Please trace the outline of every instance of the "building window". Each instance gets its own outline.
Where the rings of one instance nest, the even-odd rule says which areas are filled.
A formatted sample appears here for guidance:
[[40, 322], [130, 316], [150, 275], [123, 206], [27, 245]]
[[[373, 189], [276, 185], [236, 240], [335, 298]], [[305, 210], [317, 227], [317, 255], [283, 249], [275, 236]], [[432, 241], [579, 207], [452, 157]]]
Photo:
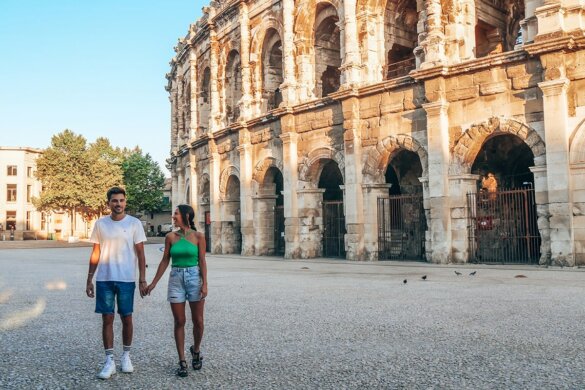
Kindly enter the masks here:
[[27, 211], [26, 214], [26, 230], [31, 230], [31, 211]]
[[17, 174], [17, 166], [13, 165], [9, 165], [8, 167], [7, 165], [7, 176], [16, 176]]
[[17, 194], [17, 189], [16, 184], [7, 184], [7, 198], [6, 198], [8, 202], [16, 202]]
[[14, 229], [16, 228], [16, 211], [7, 211], [6, 214], [6, 230], [11, 230], [11, 228]]
[[27, 198], [26, 198], [28, 203], [32, 202], [31, 201], [32, 195], [32, 187], [31, 185], [27, 185]]
[[27, 167], [27, 176], [28, 178], [32, 178], [33, 176], [33, 168], [31, 167]]

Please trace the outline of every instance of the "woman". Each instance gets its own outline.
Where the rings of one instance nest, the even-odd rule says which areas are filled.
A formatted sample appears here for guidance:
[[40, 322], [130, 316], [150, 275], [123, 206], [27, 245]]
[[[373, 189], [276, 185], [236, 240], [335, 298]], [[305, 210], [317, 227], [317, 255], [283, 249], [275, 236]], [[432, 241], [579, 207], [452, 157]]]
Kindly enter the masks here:
[[168, 287], [168, 298], [174, 319], [174, 334], [179, 360], [178, 376], [183, 377], [188, 375], [184, 344], [185, 336], [184, 328], [186, 320], [185, 311], [185, 301], [189, 302], [193, 324], [194, 344], [190, 348], [193, 369], [198, 370], [202, 368], [203, 357], [199, 351], [204, 329], [204, 306], [207, 293], [207, 272], [205, 256], [206, 247], [204, 234], [197, 232], [193, 223], [194, 215], [194, 209], [187, 205], [179, 205], [173, 215], [174, 226], [179, 227], [178, 231], [166, 233], [164, 253], [152, 283], [148, 287], [148, 294], [154, 289], [167, 268], [172, 259], [172, 265]]

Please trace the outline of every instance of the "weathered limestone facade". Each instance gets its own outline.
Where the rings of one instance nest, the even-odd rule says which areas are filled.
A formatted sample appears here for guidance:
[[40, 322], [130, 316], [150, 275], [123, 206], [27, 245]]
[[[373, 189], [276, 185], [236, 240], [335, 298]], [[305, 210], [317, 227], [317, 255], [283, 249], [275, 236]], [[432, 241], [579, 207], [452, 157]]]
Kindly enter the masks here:
[[171, 108], [171, 156], [168, 162], [172, 173], [173, 205], [186, 201], [195, 207], [198, 226], [210, 236], [211, 252], [268, 255], [283, 253], [287, 259], [334, 255], [354, 260], [377, 260], [380, 252], [380, 199], [392, 195], [421, 195], [424, 225], [421, 241], [424, 260], [437, 263], [468, 262], [475, 252], [469, 220], [476, 214], [466, 195], [488, 189], [488, 176], [499, 189], [525, 187], [533, 191], [537, 263], [585, 266], [585, 2], [570, 0], [420, 0], [416, 1], [330, 0], [239, 0], [212, 3], [178, 43], [167, 79]]

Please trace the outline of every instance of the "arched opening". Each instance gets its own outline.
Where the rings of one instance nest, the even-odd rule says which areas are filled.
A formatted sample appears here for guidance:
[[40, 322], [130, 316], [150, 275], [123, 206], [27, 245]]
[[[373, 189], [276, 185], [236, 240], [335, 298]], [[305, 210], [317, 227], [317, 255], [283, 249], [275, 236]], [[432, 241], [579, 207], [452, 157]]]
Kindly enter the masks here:
[[337, 12], [333, 6], [321, 3], [317, 7], [316, 15], [315, 48], [316, 96], [323, 97], [339, 89], [341, 81], [341, 73], [339, 69], [342, 62], [340, 51], [340, 31], [338, 25], [339, 19]]
[[199, 116], [198, 127], [198, 134], [201, 135], [205, 134], [209, 128], [210, 104], [210, 68], [206, 67], [203, 72], [201, 80], [200, 89], [198, 95], [198, 112]]
[[378, 260], [424, 260], [425, 254], [425, 234], [427, 227], [423, 203], [423, 192], [422, 185], [419, 179], [422, 175], [423, 170], [419, 155], [411, 151], [402, 149], [396, 153], [388, 163], [385, 174], [385, 182], [390, 185], [387, 197], [378, 198]]
[[386, 64], [384, 74], [386, 79], [400, 77], [405, 75], [416, 66], [415, 62], [414, 49], [417, 44], [418, 36], [417, 29], [418, 15], [416, 7], [416, 2], [399, 2], [387, 1], [384, 13], [384, 39]]
[[517, 135], [507, 134], [498, 134], [487, 139], [483, 144], [472, 165], [471, 172], [480, 176], [477, 193], [468, 195], [471, 219], [470, 228], [470, 244], [472, 261], [488, 263], [536, 263], [540, 256], [540, 236], [537, 224], [536, 202], [534, 191], [534, 178], [530, 168], [535, 165], [533, 151]]
[[514, 50], [516, 45], [523, 43], [522, 33], [520, 25], [520, 21], [524, 19], [525, 15], [525, 7], [524, 0], [505, 0], [507, 1], [489, 2], [476, 2], [476, 7], [477, 23], [475, 27], [475, 55], [477, 58]]
[[201, 186], [200, 197], [200, 205], [199, 209], [202, 214], [200, 219], [203, 225], [203, 231], [205, 236], [206, 242], [206, 251], [211, 253], [211, 226], [210, 203], [210, 186], [209, 179], [206, 175], [202, 180]]
[[222, 253], [227, 254], [237, 254], [241, 253], [241, 245], [242, 241], [241, 226], [240, 193], [240, 182], [237, 176], [233, 175], [230, 175], [227, 181], [225, 197], [222, 203], [223, 208], [222, 225]]
[[228, 59], [226, 64], [224, 90], [225, 88], [225, 113], [227, 124], [230, 124], [239, 118], [240, 114], [239, 106], [238, 105], [242, 96], [241, 62], [239, 54], [236, 50], [232, 50], [228, 55]]
[[345, 258], [345, 244], [344, 240], [346, 231], [343, 200], [343, 189], [339, 186], [343, 186], [343, 177], [338, 165], [335, 161], [330, 160], [324, 163], [319, 179], [318, 187], [324, 190], [323, 195], [322, 207], [323, 223], [323, 247], [322, 251], [324, 257]]
[[263, 90], [263, 97], [265, 104], [264, 112], [277, 108], [282, 101], [282, 96], [280, 92], [280, 86], [283, 82], [283, 68], [282, 45], [280, 37], [278, 33], [275, 29], [269, 29], [266, 34], [264, 41], [262, 58]]
[[255, 246], [257, 255], [271, 255], [284, 256], [285, 252], [285, 238], [284, 233], [285, 221], [284, 217], [283, 186], [283, 176], [280, 170], [273, 166], [268, 169], [264, 175], [264, 179], [259, 188], [258, 194], [255, 198], [254, 213], [256, 217], [255, 224]]

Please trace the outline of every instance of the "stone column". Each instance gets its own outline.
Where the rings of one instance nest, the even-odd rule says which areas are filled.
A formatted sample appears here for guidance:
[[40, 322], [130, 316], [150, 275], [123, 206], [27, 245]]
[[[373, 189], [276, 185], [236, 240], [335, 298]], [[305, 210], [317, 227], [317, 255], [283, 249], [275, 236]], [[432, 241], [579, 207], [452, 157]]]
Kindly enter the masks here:
[[211, 253], [216, 254], [222, 254], [221, 235], [221, 220], [220, 185], [220, 157], [215, 142], [212, 138], [209, 142], [209, 154], [208, 158], [209, 168], [210, 190], [210, 198], [211, 236]]
[[172, 181], [171, 189], [172, 199], [171, 201], [173, 213], [178, 204], [179, 204], [178, 195], [179, 190], [178, 185], [177, 164], [175, 163], [172, 167], [171, 171]]
[[315, 99], [316, 97], [314, 92], [315, 88], [315, 66], [313, 62], [314, 56], [313, 48], [309, 47], [308, 39], [303, 37], [299, 38], [296, 38], [294, 42], [296, 47], [296, 58], [298, 73], [297, 88], [298, 94], [296, 102], [299, 103]]
[[241, 36], [240, 39], [240, 54], [241, 66], [242, 88], [242, 95], [241, 99], [238, 103], [240, 110], [240, 118], [245, 120], [251, 118], [251, 111], [250, 106], [252, 98], [251, 93], [251, 82], [250, 59], [250, 55], [249, 51], [250, 47], [250, 38], [248, 6], [247, 1], [249, 0], [241, 0], [239, 6], [239, 16]]
[[537, 224], [541, 239], [540, 253], [541, 252], [539, 264], [542, 265], [549, 265], [551, 258], [551, 238], [549, 217], [550, 219], [549, 208], [547, 170], [547, 168], [544, 164], [539, 166], [530, 167], [531, 172], [533, 172], [534, 178], [535, 199], [537, 212]]
[[525, 18], [520, 23], [522, 30], [522, 34], [523, 44], [529, 43], [533, 42], [535, 38], [538, 33], [538, 19], [536, 15], [536, 9], [543, 5], [543, 0], [525, 0]]
[[569, 79], [562, 77], [555, 80], [545, 81], [538, 84], [543, 93], [543, 101], [545, 134], [547, 176], [555, 179], [548, 181], [548, 194], [550, 219], [551, 249], [552, 261], [559, 265], [574, 266], [574, 241], [572, 201], [570, 189], [569, 150], [569, 140], [570, 134], [567, 93]]
[[283, 131], [287, 128], [288, 132], [284, 132], [280, 135], [283, 145], [283, 196], [285, 223], [285, 258], [301, 258], [301, 244], [299, 238], [299, 222], [297, 193], [298, 173], [298, 134], [290, 130], [294, 130], [294, 116], [290, 114], [282, 116], [281, 120]]
[[177, 200], [178, 204], [184, 204], [185, 202], [185, 177], [184, 170], [185, 168], [183, 167], [182, 158], [178, 158], [177, 169], [177, 183], [178, 181], [177, 190]]
[[[441, 18], [442, 14], [441, 0], [424, 0], [424, 6], [426, 18], [426, 28], [424, 34], [422, 34], [423, 40], [419, 43], [424, 53], [424, 61], [420, 67], [423, 68], [429, 68], [446, 63], [445, 52], [445, 37], [442, 30], [442, 22]], [[420, 33], [418, 37], [422, 37]]]
[[382, 81], [385, 76], [383, 73], [383, 66], [385, 62], [384, 27], [384, 15], [377, 14], [373, 13], [368, 10], [365, 10], [357, 14], [358, 26], [358, 30], [363, 33], [362, 41], [357, 44], [361, 47], [362, 55], [364, 59], [361, 69], [361, 78], [364, 83], [372, 84]]
[[300, 247], [300, 258], [315, 258], [323, 255], [322, 245], [323, 237], [323, 194], [326, 189], [318, 188], [311, 188], [309, 189], [298, 189], [297, 194], [298, 198], [299, 224], [298, 234], [299, 240], [302, 244]]
[[430, 217], [429, 223], [431, 239], [431, 261], [435, 263], [447, 263], [451, 260], [452, 232], [450, 212], [448, 181], [449, 151], [448, 113], [447, 112], [449, 104], [445, 101], [437, 101], [437, 102], [422, 104], [427, 114], [427, 128], [428, 162]]
[[342, 72], [343, 82], [342, 88], [349, 88], [352, 86], [360, 83], [360, 54], [359, 50], [356, 11], [356, 0], [345, 0], [343, 5], [344, 15], [342, 35], [344, 39], [344, 53], [343, 62], [340, 68]]
[[477, 184], [480, 179], [480, 175], [468, 174], [454, 175], [449, 177], [449, 186], [450, 212], [452, 231], [452, 261], [456, 263], [464, 263], [469, 261], [471, 255], [469, 245], [469, 219], [471, 211], [468, 206], [467, 193], [477, 193]]
[[243, 144], [237, 147], [240, 158], [240, 200], [241, 222], [242, 244], [242, 255], [254, 255], [254, 218], [252, 192], [253, 155], [252, 157], [253, 148], [251, 144]]
[[357, 260], [365, 260], [364, 245], [364, 203], [362, 187], [362, 149], [359, 126], [360, 118], [360, 103], [358, 97], [351, 97], [342, 101], [344, 136], [345, 176], [344, 191], [345, 193], [344, 198], [345, 220], [347, 232], [345, 236], [346, 254], [346, 259]]
[[198, 84], [197, 75], [197, 58], [195, 50], [191, 45], [189, 53], [190, 69], [190, 110], [189, 139], [193, 139], [197, 137], [198, 127], [199, 127], [198, 120], [198, 107], [197, 82]]
[[177, 95], [177, 91], [176, 84], [173, 82], [172, 88], [170, 92], [169, 99], [171, 103], [171, 150], [173, 151], [177, 149], [179, 145], [178, 144], [178, 110], [177, 103], [178, 105]]
[[364, 222], [364, 260], [373, 261], [378, 260], [378, 198], [383, 197], [388, 197], [391, 184], [377, 184], [362, 184], [364, 210], [363, 214]]
[[296, 100], [296, 82], [294, 58], [294, 0], [283, 0], [282, 4], [283, 22], [282, 52], [283, 58], [283, 82], [280, 87], [282, 94], [283, 101], [286, 106], [291, 106], [295, 104]]
[[275, 210], [277, 195], [269, 195], [261, 194], [253, 198], [254, 204], [254, 215], [255, 255], [261, 256], [266, 255], [275, 255], [275, 239], [274, 234]]
[[177, 120], [178, 124], [177, 139], [177, 145], [180, 147], [185, 144], [184, 135], [185, 137], [185, 125], [184, 114], [185, 108], [183, 84], [183, 76], [177, 76]]
[[217, 38], [214, 24], [210, 24], [210, 98], [210, 115], [209, 132], [212, 133], [220, 128], [221, 113], [220, 110], [220, 101], [218, 77], [219, 66], [218, 62], [219, 50], [219, 44]]

